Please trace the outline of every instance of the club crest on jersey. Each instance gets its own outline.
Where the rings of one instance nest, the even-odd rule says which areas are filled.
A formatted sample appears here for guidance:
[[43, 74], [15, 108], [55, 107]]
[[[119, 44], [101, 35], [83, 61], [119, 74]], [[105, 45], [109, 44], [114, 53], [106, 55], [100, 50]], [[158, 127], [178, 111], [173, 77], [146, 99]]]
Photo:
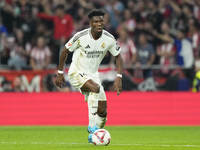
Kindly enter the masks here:
[[101, 48], [104, 49], [105, 47], [105, 43], [102, 43]]

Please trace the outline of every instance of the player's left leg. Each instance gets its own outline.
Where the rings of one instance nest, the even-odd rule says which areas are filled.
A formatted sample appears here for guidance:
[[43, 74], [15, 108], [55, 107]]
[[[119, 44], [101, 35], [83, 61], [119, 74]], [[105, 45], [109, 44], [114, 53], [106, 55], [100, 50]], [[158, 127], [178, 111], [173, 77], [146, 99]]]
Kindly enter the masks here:
[[98, 128], [103, 128], [107, 120], [107, 101], [98, 101], [98, 105], [97, 114], [95, 120], [96, 124]]
[[87, 129], [89, 133], [94, 133], [97, 129], [102, 128], [103, 128], [107, 120], [107, 102], [105, 101], [98, 101], [94, 99], [91, 99], [91, 95], [88, 101], [88, 105], [89, 121], [89, 125]]
[[[94, 117], [95, 117], [95, 121], [96, 125], [95, 126], [91, 128], [89, 124], [88, 128], [88, 132], [90, 133], [94, 133], [97, 129], [102, 128], [103, 128], [107, 120], [107, 101], [98, 101], [98, 105], [96, 117], [95, 115], [91, 117], [90, 118], [90, 119]], [[92, 134], [89, 134], [88, 139], [89, 142], [92, 143], [93, 143], [92, 138]], [[90, 120], [90, 122], [94, 122], [92, 121]], [[89, 99], [88, 103], [90, 101]], [[93, 115], [92, 113], [91, 115]], [[89, 114], [90, 116], [90, 113]]]
[[[96, 131], [97, 129], [102, 128], [103, 128], [107, 120], [107, 102], [106, 100], [104, 101], [98, 101], [98, 104], [97, 113], [95, 117], [95, 121], [96, 125], [92, 128], [91, 129], [89, 125], [88, 128], [89, 130], [87, 131], [91, 130], [91, 131], [90, 133], [92, 133]], [[93, 134], [89, 134], [88, 139], [89, 142], [92, 143], [93, 143], [92, 139], [92, 135]]]

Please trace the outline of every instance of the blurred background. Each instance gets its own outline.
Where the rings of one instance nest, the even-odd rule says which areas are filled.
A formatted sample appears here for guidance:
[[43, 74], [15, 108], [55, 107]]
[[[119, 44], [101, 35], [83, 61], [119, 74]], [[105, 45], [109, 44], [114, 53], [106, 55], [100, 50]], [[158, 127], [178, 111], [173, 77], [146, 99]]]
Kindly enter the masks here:
[[[105, 18], [105, 30], [114, 35], [119, 45], [122, 49], [121, 53], [124, 64], [123, 85], [123, 90], [128, 91], [191, 91], [195, 92], [200, 90], [200, 34], [199, 30], [200, 16], [200, 0], [0, 0], [0, 92], [34, 92], [51, 91], [68, 92], [76, 90], [69, 84], [67, 77], [67, 73], [72, 57], [72, 52], [69, 56], [66, 62], [65, 69], [66, 84], [63, 89], [57, 88], [54, 83], [57, 72], [60, 53], [65, 43], [77, 32], [89, 27], [89, 21], [87, 17], [87, 13], [94, 8], [103, 9], [106, 13]], [[107, 92], [113, 90], [112, 85], [115, 79], [116, 75], [115, 61], [111, 54], [107, 53], [101, 64], [99, 71], [102, 84]]]

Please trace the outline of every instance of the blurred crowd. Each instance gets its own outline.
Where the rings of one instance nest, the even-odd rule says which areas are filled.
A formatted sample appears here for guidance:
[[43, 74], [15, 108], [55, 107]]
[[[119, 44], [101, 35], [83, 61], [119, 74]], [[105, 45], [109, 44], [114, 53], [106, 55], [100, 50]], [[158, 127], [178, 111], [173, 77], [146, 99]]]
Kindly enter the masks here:
[[[58, 65], [59, 55], [61, 50], [64, 45], [72, 36], [76, 32], [89, 27], [87, 13], [94, 8], [103, 9], [106, 13], [105, 18], [105, 30], [114, 35], [119, 45], [122, 49], [121, 53], [125, 67], [128, 68], [129, 73], [133, 75], [132, 67], [139, 68], [146, 67], [141, 71], [141, 75], [145, 78], [153, 76], [152, 70], [150, 69], [152, 65], [162, 65], [158, 75], [167, 77], [171, 73], [170, 66], [175, 65], [181, 66], [186, 77], [193, 79], [195, 72], [200, 71], [200, 66], [196, 66], [196, 71], [194, 65], [200, 58], [200, 34], [199, 30], [200, 16], [200, 0], [0, 0], [0, 27], [1, 31], [0, 40], [0, 58], [1, 64], [5, 64], [11, 69], [19, 70], [24, 69], [28, 69], [39, 70], [47, 68], [48, 64], [54, 64]], [[114, 58], [108, 53], [102, 63], [114, 66]], [[66, 63], [71, 63], [71, 54]]]

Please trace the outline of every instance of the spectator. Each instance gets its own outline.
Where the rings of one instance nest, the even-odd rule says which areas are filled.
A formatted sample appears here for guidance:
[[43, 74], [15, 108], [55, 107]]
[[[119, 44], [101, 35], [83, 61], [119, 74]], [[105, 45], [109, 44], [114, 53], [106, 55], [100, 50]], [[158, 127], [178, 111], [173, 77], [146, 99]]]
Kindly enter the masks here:
[[8, 81], [5, 79], [2, 83], [2, 87], [4, 92], [25, 92], [21, 89], [23, 89], [22, 86], [23, 88], [22, 83], [22, 81], [20, 76], [18, 76], [14, 79], [13, 84], [13, 88], [12, 86], [12, 82]]
[[176, 47], [177, 51], [177, 64], [184, 67], [188, 69], [191, 68], [192, 68], [194, 60], [193, 52], [192, 48], [192, 44], [191, 43], [186, 37], [187, 30], [185, 29], [179, 29], [176, 35], [176, 38], [173, 38], [168, 35], [158, 34], [160, 33], [154, 32], [154, 35], [162, 40], [170, 43], [174, 43]]
[[[145, 66], [150, 67], [153, 63], [155, 59], [155, 54], [154, 50], [153, 45], [147, 42], [146, 35], [142, 33], [143, 34], [140, 34], [139, 38], [139, 42], [137, 46], [137, 60], [136, 67], [139, 68], [142, 66], [140, 65], [147, 65]], [[143, 77], [145, 78], [152, 77], [153, 73], [151, 69], [147, 68], [149, 69], [144, 69], [143, 72]]]
[[135, 13], [137, 17], [137, 21], [140, 22], [144, 22], [146, 17], [148, 14], [146, 7], [146, 4], [144, 0], [140, 0], [134, 5], [136, 5], [135, 10], [135, 12], [133, 13]]
[[190, 4], [185, 3], [184, 5], [183, 3], [182, 11], [184, 19], [184, 21], [186, 21], [191, 18], [193, 17], [193, 6]]
[[200, 1], [198, 0], [194, 0], [193, 4], [194, 12], [194, 16], [200, 23]]
[[[176, 52], [174, 44], [169, 42], [163, 42], [162, 44], [157, 47], [157, 54], [160, 58], [160, 65], [162, 66], [161, 73], [162, 75], [167, 76], [168, 76], [170, 72], [169, 73], [169, 69], [168, 66], [171, 65], [175, 64], [175, 52]], [[169, 24], [165, 21], [161, 24], [161, 31], [165, 34], [163, 35], [170, 36], [170, 28]]]
[[8, 33], [7, 29], [2, 23], [1, 16], [0, 19], [0, 64], [7, 64], [7, 62], [9, 58], [9, 50], [7, 38]]
[[38, 13], [37, 16], [44, 19], [48, 20], [52, 20], [54, 24], [54, 32], [55, 46], [54, 57], [55, 55], [54, 61], [57, 63], [59, 59], [60, 47], [62, 47], [62, 45], [64, 45], [67, 40], [68, 39], [69, 39], [72, 33], [73, 29], [73, 22], [72, 18], [69, 14], [65, 14], [64, 6], [62, 5], [58, 5], [56, 8], [56, 15], [50, 15], [43, 13]]
[[30, 63], [33, 70], [40, 70], [45, 69], [50, 62], [50, 58], [51, 54], [49, 47], [45, 45], [44, 39], [43, 37], [39, 37], [37, 40], [37, 46], [33, 48], [31, 52], [31, 56]]
[[9, 34], [12, 34], [13, 32], [14, 20], [15, 22], [14, 14], [15, 14], [13, 9], [11, 5], [10, 5], [5, 1], [0, 1], [0, 17], [2, 20], [2, 24], [6, 26], [4, 27], [6, 27]]
[[190, 86], [192, 85], [192, 81], [194, 76], [194, 70], [193, 66], [194, 60], [193, 51], [191, 42], [186, 38], [187, 30], [185, 29], [179, 29], [177, 33], [176, 38], [174, 38], [174, 39], [167, 35], [163, 35], [156, 33], [154, 33], [156, 36], [164, 41], [172, 43], [176, 46], [177, 52], [177, 64], [183, 67], [184, 67], [183, 71], [185, 75], [189, 80], [190, 82]]
[[35, 39], [36, 41], [37, 37], [41, 36], [44, 37], [45, 41], [46, 44], [49, 45], [53, 45], [50, 43], [53, 43], [52, 40], [51, 36], [52, 38], [52, 31], [47, 29], [49, 28], [46, 27], [46, 24], [41, 23], [39, 24], [38, 25], [36, 29], [36, 33], [34, 39], [34, 43], [36, 43]]
[[152, 22], [148, 20], [146, 22], [145, 20], [144, 26], [142, 32], [144, 32], [146, 34], [146, 38], [149, 43], [150, 43], [155, 47], [156, 47], [161, 44], [161, 41], [152, 34], [152, 32], [154, 29], [154, 27], [153, 22]]
[[200, 41], [199, 26], [199, 22], [194, 18], [190, 18], [188, 21], [189, 32], [188, 33], [188, 37], [192, 42], [192, 44], [194, 56], [195, 59], [199, 59], [200, 57]]
[[135, 10], [136, 6], [137, 3], [132, 0], [128, 0], [127, 3], [127, 10], [128, 8], [132, 15], [135, 11], [137, 10]]
[[30, 54], [31, 47], [30, 43], [26, 42], [24, 38], [24, 34], [23, 34], [22, 30], [18, 29], [15, 32], [15, 42], [11, 45], [10, 58], [8, 61], [8, 65], [9, 67], [14, 69], [17, 70], [25, 69], [27, 68], [27, 64]]
[[12, 90], [12, 84], [9, 80], [8, 82], [6, 79], [2, 81], [1, 84], [1, 92], [11, 92]]
[[0, 17], [0, 33], [4, 33], [7, 37], [8, 36], [8, 32], [6, 27], [3, 25], [2, 20]]
[[78, 0], [78, 1], [82, 7], [88, 10], [94, 9], [95, 7], [94, 8], [94, 3], [92, 1], [86, 0]]
[[128, 9], [127, 8], [124, 12], [124, 22], [122, 22], [122, 27], [126, 29], [128, 31], [129, 35], [129, 36], [133, 36], [134, 31], [136, 27], [136, 21], [133, 17], [131, 11]]
[[116, 29], [121, 21], [121, 16], [124, 9], [124, 7], [123, 3], [118, 0], [111, 0], [107, 2], [107, 5], [105, 5], [105, 9], [108, 13], [109, 14], [112, 26]]
[[86, 15], [84, 14], [86, 14], [85, 9], [81, 7], [82, 8], [78, 9], [77, 15], [74, 19], [75, 28], [76, 32], [77, 32], [85, 28], [88, 28], [88, 19]]
[[71, 16], [67, 14], [65, 14], [64, 6], [62, 5], [58, 5], [56, 8], [56, 15], [50, 15], [43, 13], [38, 13], [37, 16], [44, 19], [53, 21], [54, 25], [54, 39], [57, 40], [61, 40], [63, 42], [64, 40], [64, 42], [68, 39], [69, 39], [73, 30], [73, 21]]
[[24, 92], [22, 89], [22, 81], [21, 76], [20, 78], [19, 76], [15, 78], [13, 82], [13, 89], [10, 90], [10, 92]]
[[185, 22], [186, 23], [187, 23], [189, 19], [193, 17], [193, 10], [192, 10], [193, 8], [191, 4], [184, 3], [180, 6], [182, 6], [181, 13], [182, 14], [178, 14], [180, 15], [176, 18], [177, 22], [176, 25], [176, 29], [184, 29], [186, 26]]
[[149, 0], [148, 7], [149, 12], [147, 16], [146, 15], [146, 20], [148, 20], [153, 23], [154, 27], [154, 29], [158, 31], [159, 33], [160, 31], [160, 27], [162, 22], [164, 18], [164, 17], [158, 10], [158, 2], [155, 0], [151, 0], [150, 2]]
[[132, 64], [136, 62], [136, 55], [137, 49], [136, 51], [135, 43], [130, 39], [126, 30], [124, 29], [123, 29], [119, 31], [119, 39], [118, 37], [117, 41], [122, 50], [121, 53], [122, 58], [123, 62], [123, 64], [129, 68], [131, 68]]
[[116, 34], [115, 28], [113, 27], [110, 21], [110, 16], [107, 14], [104, 15], [104, 20], [105, 24], [104, 29], [110, 33], [115, 36]]
[[171, 15], [172, 11], [172, 7], [169, 5], [168, 1], [164, 0], [159, 0], [158, 9], [161, 14], [163, 14], [163, 15], [165, 19], [169, 19]]

